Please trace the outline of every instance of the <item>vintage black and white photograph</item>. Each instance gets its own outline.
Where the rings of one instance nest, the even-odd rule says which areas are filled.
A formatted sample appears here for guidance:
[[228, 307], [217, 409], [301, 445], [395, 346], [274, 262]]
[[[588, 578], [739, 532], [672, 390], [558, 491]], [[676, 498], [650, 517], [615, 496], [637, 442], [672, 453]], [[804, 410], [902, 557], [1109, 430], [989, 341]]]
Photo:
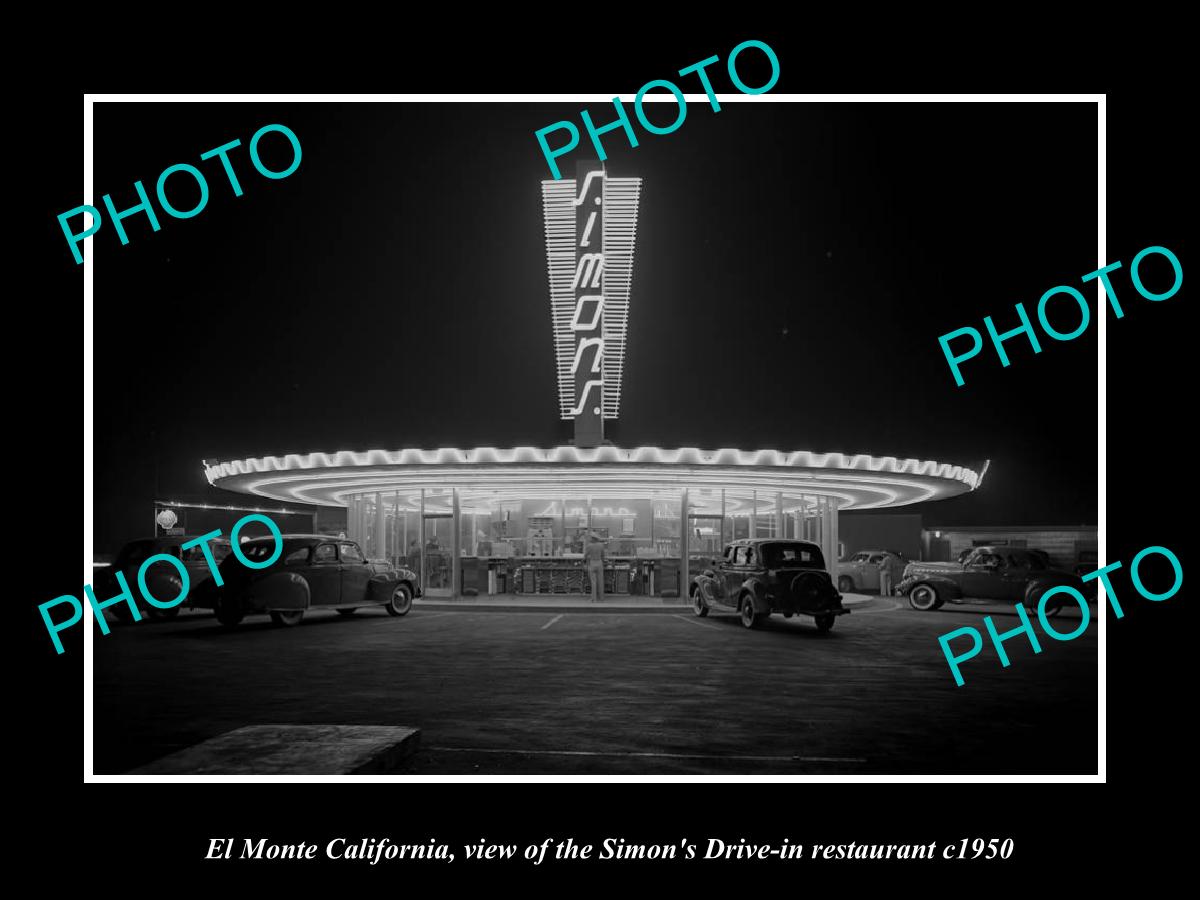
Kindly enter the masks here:
[[[655, 134], [637, 118], [592, 137], [581, 110], [600, 128], [619, 119], [611, 102], [108, 101], [94, 105], [94, 187], [103, 225], [84, 239], [94, 260], [93, 593], [104, 623], [91, 622], [92, 759], [95, 775], [172, 776], [1096, 776], [1099, 708], [1098, 557], [1097, 326], [1097, 210], [1097, 106], [1093, 101], [767, 101], [748, 96], [725, 103], [690, 102], [677, 130]], [[1147, 289], [1166, 291], [1172, 267], [1160, 254], [1141, 263]], [[664, 92], [644, 110], [662, 130], [679, 112]], [[1038, 303], [1059, 284], [1089, 298], [1082, 311], [1066, 293]], [[1126, 263], [1111, 279], [1136, 303]]]

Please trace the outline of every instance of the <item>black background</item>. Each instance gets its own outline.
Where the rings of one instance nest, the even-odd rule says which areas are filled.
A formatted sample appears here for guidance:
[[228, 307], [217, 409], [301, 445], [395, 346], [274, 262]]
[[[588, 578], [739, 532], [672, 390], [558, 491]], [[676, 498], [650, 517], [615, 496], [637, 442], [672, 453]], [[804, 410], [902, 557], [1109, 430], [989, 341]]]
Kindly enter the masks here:
[[[28, 150], [43, 167], [20, 221], [33, 224], [32, 254], [20, 260], [31, 295], [23, 310], [31, 350], [14, 390], [13, 419], [29, 433], [10, 447], [10, 459], [32, 456], [50, 471], [20, 480], [39, 486], [23, 507], [29, 534], [53, 536], [41, 557], [25, 560], [26, 666], [14, 690], [22, 716], [19, 776], [32, 791], [18, 818], [29, 846], [60, 864], [69, 857], [96, 879], [151, 884], [156, 893], [175, 885], [237, 885], [319, 875], [316, 868], [217, 869], [201, 862], [208, 838], [224, 834], [292, 839], [386, 834], [396, 840], [500, 840], [517, 843], [550, 835], [665, 840], [721, 834], [760, 840], [943, 842], [967, 836], [1014, 836], [1019, 852], [1008, 865], [839, 867], [827, 883], [850, 888], [869, 875], [921, 884], [942, 873], [962, 889], [1080, 884], [1119, 871], [1144, 873], [1175, 861], [1180, 839], [1167, 820], [1190, 763], [1184, 735], [1189, 729], [1183, 592], [1162, 604], [1127, 599], [1124, 620], [1108, 619], [1107, 785], [866, 784], [508, 785], [81, 785], [81, 641], [75, 631], [64, 657], [54, 657], [36, 612], [38, 601], [80, 588], [73, 533], [78, 403], [66, 323], [78, 308], [82, 274], [67, 257], [54, 215], [78, 203], [81, 97], [74, 86], [46, 86], [22, 114], [36, 123]], [[594, 90], [629, 95], [647, 78], [730, 47], [748, 35], [768, 41], [780, 55], [784, 74], [775, 90], [1108, 91], [1108, 259], [1126, 261], [1151, 243], [1173, 248], [1186, 268], [1181, 184], [1185, 155], [1169, 38], [1028, 18], [1015, 10], [1006, 23], [933, 20], [844, 25], [805, 22], [789, 29], [748, 28], [732, 36], [633, 33], [583, 62], [552, 41], [449, 43], [435, 33], [362, 44], [361, 29], [327, 33], [317, 47], [286, 44], [268, 64], [261, 47], [241, 40], [212, 40], [203, 72], [183, 65], [106, 70], [86, 79], [91, 90], [374, 90], [476, 90], [481, 77], [492, 90]], [[1194, 495], [1186, 483], [1188, 426], [1186, 286], [1172, 301], [1153, 305], [1135, 299], [1108, 335], [1108, 558], [1125, 560], [1150, 543], [1171, 547], [1188, 568], [1181, 516]], [[769, 871], [815, 885], [815, 869], [739, 864], [688, 869], [710, 886], [747, 886]], [[456, 872], [381, 866], [348, 870], [395, 888], [452, 886]], [[683, 870], [593, 866], [560, 870], [574, 885], [607, 874], [628, 887], [681, 876]], [[1091, 450], [1096, 415], [1089, 400], [1072, 410], [1082, 437], [1048, 441], [1051, 456]], [[1051, 221], [1067, 241], [1092, 212], [1048, 205], [1028, 212], [1039, 228]], [[1070, 259], [1033, 283], [1040, 289], [1087, 270]], [[509, 870], [533, 887], [550, 876], [512, 867], [486, 869], [496, 887]], [[1051, 348], [1055, 355], [1090, 352], [1083, 340]], [[1001, 374], [1014, 380], [1037, 364], [1028, 358]], [[1046, 143], [1071, 144], [1071, 133], [1050, 129]], [[920, 40], [927, 29], [959, 35], [955, 40]], [[964, 290], [964, 322], [981, 313]], [[662, 144], [686, 142], [692, 120]], [[1132, 595], [1127, 578], [1114, 581], [1123, 599]], [[980, 273], [1004, 261], [981, 258]], [[1033, 744], [1030, 753], [1054, 754], [1054, 748]], [[109, 359], [97, 344], [97, 370]]]

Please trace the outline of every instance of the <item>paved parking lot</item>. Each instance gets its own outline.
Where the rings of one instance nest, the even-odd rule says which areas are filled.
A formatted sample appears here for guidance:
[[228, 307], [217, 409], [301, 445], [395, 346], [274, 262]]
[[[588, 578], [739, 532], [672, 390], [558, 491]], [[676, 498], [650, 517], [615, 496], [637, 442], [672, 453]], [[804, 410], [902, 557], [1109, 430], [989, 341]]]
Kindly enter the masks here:
[[396, 724], [422, 728], [422, 749], [408, 764], [412, 773], [680, 773], [1087, 773], [1096, 768], [1096, 625], [1071, 643], [1047, 640], [1036, 657], [1022, 638], [1007, 642], [1012, 665], [1003, 670], [990, 647], [964, 666], [965, 687], [956, 687], [937, 643], [937, 635], [967, 624], [982, 628], [982, 615], [991, 611], [1003, 631], [1018, 624], [1015, 616], [975, 605], [917, 614], [892, 598], [875, 598], [820, 636], [808, 619], [773, 618], [759, 631], [746, 631], [732, 615], [695, 619], [685, 606], [639, 611], [449, 609], [420, 607], [401, 619], [371, 609], [346, 619], [329, 612], [311, 613], [295, 628], [275, 628], [264, 618], [249, 619], [236, 631], [226, 632], [206, 615], [122, 627], [95, 641], [95, 766], [98, 773], [118, 773], [242, 725], [275, 723]]

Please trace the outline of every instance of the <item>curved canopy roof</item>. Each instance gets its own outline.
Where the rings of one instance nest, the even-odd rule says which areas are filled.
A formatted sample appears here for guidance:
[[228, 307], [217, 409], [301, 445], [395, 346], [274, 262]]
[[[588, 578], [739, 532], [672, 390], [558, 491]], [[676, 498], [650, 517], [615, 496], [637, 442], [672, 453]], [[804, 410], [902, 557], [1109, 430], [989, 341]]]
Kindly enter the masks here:
[[638, 447], [629, 449], [611, 446], [584, 449], [561, 445], [556, 447], [404, 449], [292, 454], [205, 464], [206, 477], [215, 487], [287, 501], [342, 506], [355, 496], [382, 493], [399, 500], [401, 508], [416, 508], [421, 490], [426, 489], [426, 507], [439, 505], [446, 489], [458, 489], [462, 505], [484, 507], [489, 503], [544, 498], [678, 498], [680, 488], [688, 488], [690, 503], [700, 512], [718, 508], [723, 489], [729, 515], [747, 511], [755, 499], [772, 503], [782, 493], [787, 510], [800, 509], [818, 497], [831, 497], [842, 510], [887, 508], [954, 496], [974, 490], [981, 484], [988, 463], [978, 471], [961, 466], [915, 459], [798, 451]]

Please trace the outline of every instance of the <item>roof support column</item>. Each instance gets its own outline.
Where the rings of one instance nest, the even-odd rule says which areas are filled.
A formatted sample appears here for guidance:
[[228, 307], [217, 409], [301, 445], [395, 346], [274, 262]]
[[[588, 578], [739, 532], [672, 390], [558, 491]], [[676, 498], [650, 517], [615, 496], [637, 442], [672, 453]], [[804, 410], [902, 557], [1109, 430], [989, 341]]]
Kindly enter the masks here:
[[688, 488], [682, 488], [680, 495], [681, 521], [680, 534], [680, 564], [679, 597], [686, 597], [689, 586], [689, 539], [690, 533]]
[[458, 488], [452, 488], [452, 555], [451, 586], [451, 597], [459, 597], [461, 584], [461, 515]]
[[840, 557], [839, 528], [838, 518], [839, 512], [839, 502], [837, 498], [830, 496], [830, 524], [832, 552], [828, 562], [828, 568], [836, 584], [837, 563]]
[[823, 555], [827, 560], [828, 552], [825, 497], [822, 495], [817, 495], [816, 500], [816, 507], [817, 513], [814, 522], [817, 529], [817, 534], [816, 541], [820, 547]]
[[404, 546], [400, 544], [400, 505], [399, 492], [396, 491], [393, 498], [392, 539], [391, 543], [392, 549], [392, 558], [394, 564], [399, 564], [400, 555], [405, 550]]
[[724, 487], [721, 491], [721, 514], [719, 547], [723, 552], [725, 544], [725, 533], [724, 533], [726, 513], [726, 491]]
[[422, 593], [427, 587], [426, 573], [427, 569], [426, 560], [426, 545], [427, 541], [426, 532], [425, 503], [425, 488], [420, 488], [419, 528], [419, 575]]
[[378, 492], [375, 495], [375, 531], [373, 545], [375, 558], [383, 558], [387, 556], [386, 533], [386, 521], [382, 493]]

